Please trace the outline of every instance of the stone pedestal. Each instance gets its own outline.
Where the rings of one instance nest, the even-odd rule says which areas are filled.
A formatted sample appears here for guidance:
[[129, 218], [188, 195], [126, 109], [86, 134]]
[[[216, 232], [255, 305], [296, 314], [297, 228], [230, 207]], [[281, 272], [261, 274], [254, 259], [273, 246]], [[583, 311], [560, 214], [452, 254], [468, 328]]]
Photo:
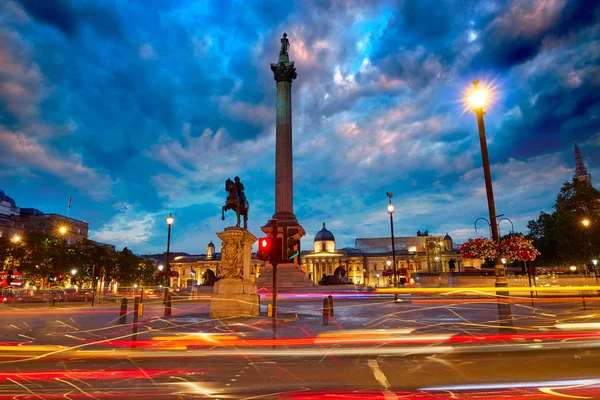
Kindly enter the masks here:
[[255, 317], [259, 315], [259, 297], [257, 293], [257, 286], [249, 278], [250, 274], [251, 252], [252, 245], [257, 240], [255, 236], [244, 229], [236, 227], [229, 227], [216, 235], [222, 240], [221, 255], [221, 273], [222, 279], [215, 283], [210, 305], [210, 312], [211, 318]]
[[[300, 268], [297, 264], [291, 263], [287, 263], [285, 264], [279, 264], [277, 268], [277, 285], [278, 289], [297, 289], [313, 287], [313, 283]], [[260, 288], [264, 287], [270, 290], [273, 286], [273, 268], [271, 264], [266, 264], [261, 270], [259, 278], [256, 281], [256, 285]]]
[[257, 285], [249, 279], [239, 277], [237, 278], [224, 278], [215, 283], [214, 292], [210, 304], [210, 312], [211, 318], [253, 317], [259, 316], [259, 296], [257, 293]]

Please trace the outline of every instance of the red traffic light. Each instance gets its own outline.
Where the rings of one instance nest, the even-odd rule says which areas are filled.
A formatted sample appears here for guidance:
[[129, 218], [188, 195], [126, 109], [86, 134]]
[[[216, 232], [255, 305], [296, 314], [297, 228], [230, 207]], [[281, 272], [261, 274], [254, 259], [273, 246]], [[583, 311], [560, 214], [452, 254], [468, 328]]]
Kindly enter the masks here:
[[270, 259], [271, 247], [271, 238], [267, 237], [263, 237], [265, 238], [260, 238], [258, 242], [258, 251], [257, 255], [258, 259], [262, 260], [263, 261], [267, 261]]
[[259, 250], [261, 250], [265, 251], [270, 249], [270, 238], [268, 238], [264, 237], [266, 238], [261, 238], [259, 241]]

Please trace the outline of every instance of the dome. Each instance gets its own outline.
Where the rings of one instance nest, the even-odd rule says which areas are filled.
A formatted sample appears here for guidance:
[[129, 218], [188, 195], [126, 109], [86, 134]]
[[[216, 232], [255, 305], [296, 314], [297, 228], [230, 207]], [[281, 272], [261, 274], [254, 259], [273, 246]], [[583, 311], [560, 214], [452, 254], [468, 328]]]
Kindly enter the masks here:
[[210, 247], [214, 249], [215, 247], [215, 246], [212, 241], [213, 240], [211, 240], [207, 247]]
[[323, 224], [323, 228], [315, 235], [314, 240], [315, 242], [320, 241], [335, 241], [334, 235], [328, 230], [327, 231], [326, 226], [324, 222]]
[[447, 232], [443, 239], [445, 241], [452, 241], [452, 238], [451, 237]]

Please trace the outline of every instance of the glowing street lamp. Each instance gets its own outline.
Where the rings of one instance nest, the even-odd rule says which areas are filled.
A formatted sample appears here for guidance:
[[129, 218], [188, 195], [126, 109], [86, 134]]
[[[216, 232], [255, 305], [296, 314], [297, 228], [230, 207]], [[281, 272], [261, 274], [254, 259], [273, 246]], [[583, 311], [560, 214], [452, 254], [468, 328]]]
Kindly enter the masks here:
[[74, 267], [71, 271], [71, 273], [73, 276], [76, 275], [77, 271]]
[[596, 282], [597, 285], [598, 283], [598, 278], [597, 271], [596, 267], [598, 263], [598, 261], [597, 259], [593, 259], [592, 261], [594, 268], [593, 266], [595, 278]]
[[159, 271], [163, 271], [164, 267], [163, 265], [159, 265], [158, 268]]
[[[473, 82], [474, 88], [467, 96], [467, 101], [475, 113], [477, 118], [483, 167], [490, 220], [490, 224], [492, 232], [492, 237], [495, 243], [499, 246], [499, 233], [497, 221], [497, 215], [495, 207], [492, 182], [489, 159], [484, 121], [484, 108], [486, 103], [490, 96], [490, 89], [480, 86], [478, 81]], [[496, 282], [496, 287], [507, 287], [506, 273], [504, 265], [498, 255], [495, 260]]]
[[171, 228], [174, 223], [174, 219], [172, 215], [172, 213], [171, 212], [167, 218], [166, 217], [166, 222], [168, 226], [168, 238], [167, 243], [166, 264], [166, 270], [167, 274], [165, 278], [165, 286], [168, 287], [170, 286], [169, 271], [170, 273], [170, 246], [171, 232]]
[[59, 229], [59, 233], [62, 235], [66, 234], [67, 232], [67, 228], [65, 226], [61, 226]]
[[[393, 222], [393, 214], [395, 210], [392, 201], [393, 194], [390, 192], [385, 193], [389, 199], [389, 203], [387, 207], [387, 212], [389, 213], [390, 219], [391, 240], [392, 248], [393, 275], [393, 283], [394, 287], [398, 287], [398, 282], [396, 266], [395, 249], [394, 227]], [[395, 294], [395, 299], [397, 299], [398, 294]]]
[[[580, 222], [583, 226], [587, 236], [588, 240], [588, 251], [590, 256], [593, 256], [593, 252], [591, 242], [590, 233], [590, 229], [587, 228], [589, 228], [591, 224], [589, 219], [585, 218]], [[597, 276], [596, 269], [594, 266], [594, 271], [597, 281]]]
[[18, 243], [21, 239], [21, 237], [17, 235], [14, 235], [11, 239], [12, 242], [14, 243]]
[[503, 265], [506, 265], [507, 261], [506, 258], [502, 258], [501, 261]]

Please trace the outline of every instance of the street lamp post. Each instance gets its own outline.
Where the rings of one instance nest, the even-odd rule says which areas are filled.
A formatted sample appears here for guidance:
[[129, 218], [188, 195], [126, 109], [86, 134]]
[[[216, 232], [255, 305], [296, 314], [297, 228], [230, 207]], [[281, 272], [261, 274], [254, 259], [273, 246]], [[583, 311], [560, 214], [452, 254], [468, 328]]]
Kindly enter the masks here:
[[[490, 225], [494, 242], [497, 243], [499, 249], [499, 236], [492, 182], [485, 129], [484, 120], [484, 105], [487, 98], [487, 91], [479, 87], [478, 81], [473, 81], [474, 89], [468, 99], [475, 113], [477, 118], [484, 175], [490, 221]], [[507, 283], [505, 269], [500, 258], [500, 251], [495, 260], [496, 282], [496, 287], [506, 287]]]
[[[12, 243], [15, 245], [19, 243], [21, 239], [20, 236], [16, 235], [11, 238]], [[14, 271], [15, 259], [14, 249], [13, 247], [12, 258], [12, 265], [11, 269], [13, 269]]]
[[68, 230], [66, 226], [62, 226], [59, 228], [59, 232], [61, 236], [61, 244], [59, 254], [58, 271], [56, 271], [60, 273], [60, 271], [63, 267], [64, 259], [63, 261], [64, 256], [65, 238], [66, 233], [67, 234]]
[[392, 262], [392, 261], [388, 259], [386, 262], [386, 264], [389, 270], [391, 268]]
[[174, 218], [173, 218], [171, 213], [170, 213], [166, 220], [168, 227], [167, 251], [166, 254], [166, 274], [165, 285], [167, 289], [170, 285], [170, 246], [171, 232], [171, 228], [174, 222]]
[[[398, 287], [397, 273], [397, 269], [395, 253], [395, 244], [394, 231], [393, 218], [393, 214], [395, 210], [392, 201], [393, 194], [390, 192], [386, 192], [389, 199], [389, 203], [387, 208], [390, 218], [391, 241], [392, 247], [392, 251], [393, 273], [393, 283], [394, 287]], [[395, 294], [395, 298], [397, 298], [397, 294]]]

